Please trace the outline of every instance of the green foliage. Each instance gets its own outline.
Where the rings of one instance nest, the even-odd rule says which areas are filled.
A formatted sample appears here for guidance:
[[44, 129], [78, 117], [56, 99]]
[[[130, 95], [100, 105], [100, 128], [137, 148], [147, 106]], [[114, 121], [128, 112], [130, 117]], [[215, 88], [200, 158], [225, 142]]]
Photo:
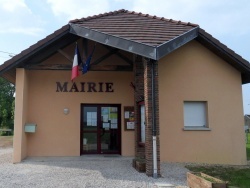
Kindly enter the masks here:
[[13, 97], [15, 90], [15, 86], [4, 79], [0, 77], [0, 129], [4, 129], [5, 128], [14, 130], [13, 129], [14, 125], [13, 120], [13, 105], [14, 97]]
[[190, 171], [197, 172], [202, 172], [209, 175], [222, 180], [224, 181], [228, 181], [230, 186], [236, 186], [244, 188], [249, 188], [250, 186], [250, 168], [247, 167], [243, 168], [238, 168], [219, 166], [186, 166]]
[[246, 144], [247, 156], [247, 160], [250, 160], [250, 133], [246, 133], [248, 134], [248, 143]]
[[14, 134], [12, 132], [6, 131], [1, 131], [0, 134], [0, 136], [8, 136]]
[[[229, 185], [236, 186], [244, 188], [249, 188], [250, 186], [250, 167], [248, 166], [247, 166], [244, 168], [237, 168], [218, 166], [186, 166], [190, 171], [197, 172], [202, 172], [209, 175], [222, 180], [224, 181], [228, 181], [229, 183]], [[246, 145], [247, 155], [247, 159], [250, 160], [250, 133], [248, 133], [248, 142]]]

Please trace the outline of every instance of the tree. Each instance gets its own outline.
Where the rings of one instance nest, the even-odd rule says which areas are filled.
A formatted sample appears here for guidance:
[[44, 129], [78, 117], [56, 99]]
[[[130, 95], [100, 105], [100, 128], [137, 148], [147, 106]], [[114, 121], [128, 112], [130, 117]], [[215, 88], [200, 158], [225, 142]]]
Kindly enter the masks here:
[[14, 125], [13, 120], [13, 106], [14, 100], [15, 86], [4, 79], [0, 77], [0, 128], [8, 128], [13, 130]]

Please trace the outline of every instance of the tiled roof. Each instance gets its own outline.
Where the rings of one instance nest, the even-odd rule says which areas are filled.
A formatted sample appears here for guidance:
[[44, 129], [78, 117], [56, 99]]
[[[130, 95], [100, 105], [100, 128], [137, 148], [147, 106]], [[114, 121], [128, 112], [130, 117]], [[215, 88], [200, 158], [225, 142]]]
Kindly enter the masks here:
[[193, 28], [199, 25], [177, 21], [170, 19], [166, 19], [162, 17], [152, 16], [145, 14], [127, 11], [122, 9], [122, 10], [101, 14], [94, 16], [70, 21], [70, 23], [77, 24], [81, 26], [85, 27], [115, 36], [128, 39], [132, 41], [136, 41], [140, 43], [147, 44], [151, 46], [158, 46], [178, 36], [179, 36]]
[[[126, 50], [139, 55], [144, 55], [144, 53], [140, 53], [136, 51], [130, 51], [130, 48], [141, 48], [141, 52], [147, 51], [148, 55], [152, 53], [152, 48], [157, 55], [152, 59], [157, 60], [189, 41], [195, 39], [202, 43], [215, 53], [224, 59], [233, 66], [242, 72], [242, 77], [243, 83], [250, 83], [250, 66], [247, 61], [200, 28], [195, 24], [182, 22], [155, 16], [151, 16], [147, 14], [132, 12], [122, 9], [122, 10], [101, 14], [85, 18], [73, 20], [53, 33], [12, 58], [0, 66], [0, 75], [6, 78], [14, 83], [15, 72], [15, 68], [24, 67], [29, 63], [38, 63], [55, 53], [57, 49], [62, 47], [79, 38], [79, 36], [121, 49]], [[104, 36], [117, 39], [109, 43], [107, 38], [100, 38]], [[92, 39], [87, 35], [92, 34]], [[82, 28], [87, 32], [82, 32], [81, 28]], [[115, 44], [113, 43], [120, 43], [120, 46]], [[135, 44], [134, 46], [130, 46], [130, 44]], [[148, 58], [152, 56], [144, 56]], [[75, 29], [78, 31], [71, 31]], [[97, 35], [99, 33], [104, 35]], [[122, 48], [118, 48], [122, 45]]]

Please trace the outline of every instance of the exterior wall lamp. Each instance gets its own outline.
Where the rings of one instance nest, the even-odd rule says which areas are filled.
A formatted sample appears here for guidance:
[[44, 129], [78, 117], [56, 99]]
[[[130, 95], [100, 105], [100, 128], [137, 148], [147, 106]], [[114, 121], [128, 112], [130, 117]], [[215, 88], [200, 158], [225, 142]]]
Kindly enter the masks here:
[[69, 109], [68, 108], [64, 108], [63, 112], [64, 112], [65, 115], [69, 114]]

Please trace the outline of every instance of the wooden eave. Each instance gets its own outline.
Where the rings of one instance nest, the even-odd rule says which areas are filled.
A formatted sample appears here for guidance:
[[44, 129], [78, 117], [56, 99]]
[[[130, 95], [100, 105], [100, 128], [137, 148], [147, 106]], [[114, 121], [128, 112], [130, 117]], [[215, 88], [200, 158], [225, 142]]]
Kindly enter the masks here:
[[16, 68], [25, 68], [26, 66], [35, 65], [40, 63], [48, 58], [57, 52], [57, 50], [66, 46], [77, 40], [79, 37], [70, 33], [69, 32], [69, 25], [66, 25], [61, 28], [45, 38], [41, 40], [36, 43], [12, 58], [0, 66], [0, 75], [8, 80], [12, 83], [15, 84], [15, 76], [16, 78], [15, 72]]

